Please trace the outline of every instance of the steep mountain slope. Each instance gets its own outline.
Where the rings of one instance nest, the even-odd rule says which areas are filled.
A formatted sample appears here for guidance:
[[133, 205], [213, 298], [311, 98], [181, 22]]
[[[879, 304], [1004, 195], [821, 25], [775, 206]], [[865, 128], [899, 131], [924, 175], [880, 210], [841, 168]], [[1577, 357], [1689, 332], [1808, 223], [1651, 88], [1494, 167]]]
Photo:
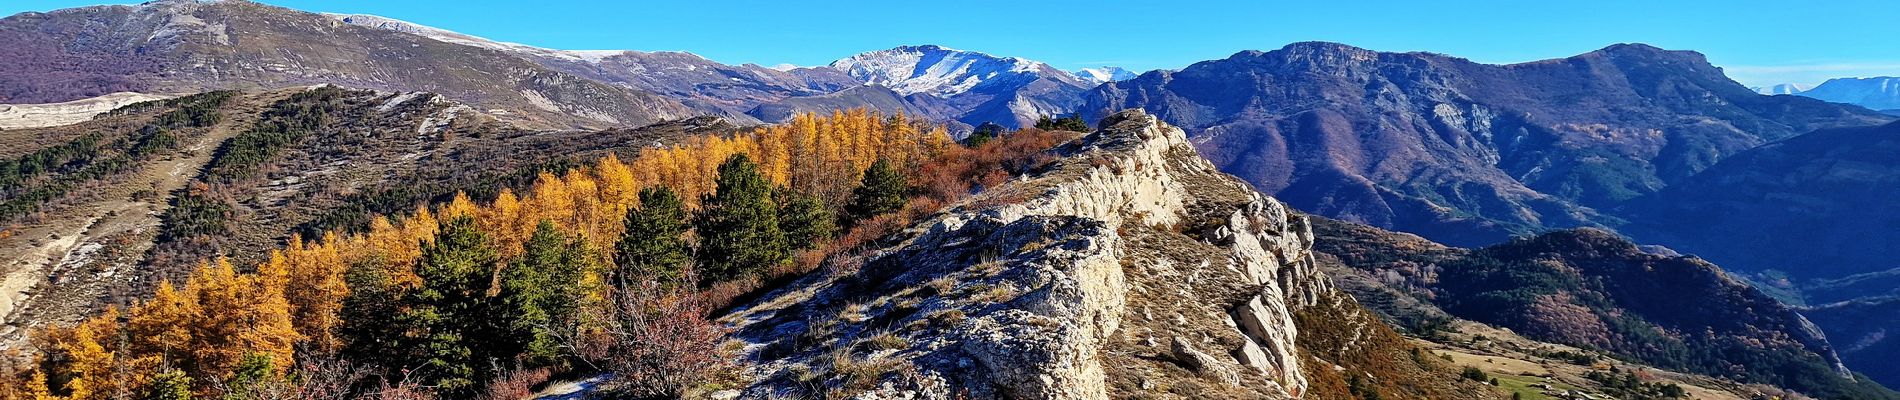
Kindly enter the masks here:
[[1633, 217], [1622, 229], [1636, 237], [1746, 271], [1776, 270], [1798, 279], [1835, 278], [1894, 269], [1900, 246], [1900, 205], [1892, 201], [1900, 195], [1900, 137], [1900, 123], [1881, 126], [1824, 130], [1773, 143], [1732, 156], [1706, 171], [1658, 193], [1631, 202], [1622, 212]]
[[1870, 78], [1839, 78], [1831, 79], [1813, 88], [1794, 94], [1833, 102], [1857, 105], [1876, 110], [1889, 110], [1900, 109], [1900, 77], [1872, 77]]
[[[492, 40], [379, 16], [356, 14], [325, 14], [344, 23], [413, 34], [440, 41], [498, 50], [523, 57], [549, 68], [605, 83], [656, 93], [677, 99], [696, 109], [743, 121], [749, 111], [762, 104], [799, 96], [823, 95], [861, 85], [856, 79], [829, 68], [802, 68], [778, 70], [750, 64], [733, 66], [719, 63], [685, 52], [647, 52], [616, 50], [555, 50]], [[880, 110], [898, 111], [903, 108], [880, 108]], [[880, 106], [884, 104], [867, 103], [863, 105]]]
[[961, 111], [956, 120], [972, 125], [993, 122], [1010, 127], [1031, 126], [1038, 117], [1068, 113], [1082, 102], [1081, 94], [1092, 84], [1043, 63], [1014, 57], [999, 57], [977, 52], [950, 49], [933, 45], [901, 47], [859, 54], [833, 62], [830, 66], [866, 83], [888, 87], [902, 95], [926, 94], [944, 99], [951, 107]]
[[[6, 266], [0, 311], [10, 323], [0, 347], [11, 347], [27, 327], [68, 321], [137, 293], [149, 293], [159, 280], [183, 281], [183, 274], [207, 256], [228, 255], [240, 261], [256, 261], [297, 233], [311, 236], [329, 229], [356, 230], [370, 227], [375, 215], [404, 215], [420, 204], [444, 202], [461, 190], [477, 198], [490, 198], [503, 187], [523, 187], [543, 171], [558, 173], [612, 151], [628, 157], [646, 147], [675, 142], [686, 136], [729, 131], [735, 127], [713, 118], [699, 118], [632, 129], [551, 132], [522, 129], [435, 94], [420, 92], [393, 93], [326, 86], [231, 94], [228, 101], [196, 109], [206, 123], [165, 129], [175, 144], [131, 161], [93, 164], [126, 166], [84, 176], [97, 178], [62, 186], [60, 175], [37, 177], [3, 188], [10, 207], [15, 193], [37, 193], [45, 188], [76, 187], [45, 199], [32, 217], [7, 216], [0, 225], [0, 252], [31, 255]], [[137, 137], [179, 105], [152, 103], [126, 107], [90, 122], [67, 127], [0, 131], [5, 143], [34, 141], [58, 145], [89, 133]]]
[[0, 102], [58, 102], [114, 92], [195, 92], [208, 89], [264, 89], [322, 83], [398, 91], [430, 90], [521, 123], [549, 127], [637, 125], [698, 114], [679, 102], [650, 92], [612, 86], [543, 67], [509, 52], [430, 39], [393, 31], [353, 26], [319, 15], [242, 1], [203, 2], [188, 0], [163, 0], [135, 6], [98, 6], [16, 15], [0, 21], [0, 51], [13, 61], [0, 68]]
[[1622, 44], [1571, 58], [1510, 65], [1489, 65], [1428, 53], [1382, 53], [1330, 43], [1297, 43], [1272, 52], [1255, 51], [1100, 86], [1091, 92], [1084, 113], [1140, 107], [1195, 132], [1194, 141], [1219, 167], [1306, 211], [1411, 232], [1452, 244], [1477, 245], [1553, 227], [1591, 226], [1610, 220], [1596, 210], [1652, 192], [1710, 166], [1723, 157], [1765, 143], [1821, 128], [1882, 123], [1893, 118], [1861, 109], [1790, 96], [1761, 96], [1729, 80], [1699, 54]]
[[1446, 247], [1412, 236], [1339, 221], [1316, 219], [1317, 251], [1338, 258], [1343, 266], [1369, 277], [1378, 284], [1344, 286], [1363, 298], [1386, 299], [1375, 303], [1396, 305], [1373, 307], [1416, 332], [1429, 333], [1436, 325], [1435, 309], [1456, 317], [1498, 326], [1533, 339], [1604, 351], [1652, 366], [1777, 386], [1828, 399], [1900, 398], [1897, 394], [1855, 375], [1842, 366], [1826, 336], [1792, 308], [1731, 277], [1716, 266], [1696, 258], [1652, 254], [1615, 235], [1592, 229], [1558, 231], [1473, 250]]
[[1373, 389], [1393, 398], [1497, 398], [1501, 394], [1455, 378], [1437, 361], [1408, 355], [1410, 347], [1316, 272], [1310, 250], [1313, 237], [1304, 219], [1198, 158], [1182, 131], [1136, 111], [1103, 119], [1103, 129], [1053, 150], [1054, 159], [1017, 180], [950, 207], [884, 242], [887, 246], [863, 254], [861, 268], [811, 275], [727, 316], [746, 346], [754, 380], [742, 397], [815, 396], [1101, 399], [1161, 394], [1191, 398], [1348, 398]]
[[111, 276], [133, 276], [137, 259], [150, 247], [152, 228], [158, 224], [157, 212], [168, 207], [159, 193], [184, 188], [192, 172], [210, 160], [209, 151], [250, 120], [232, 110], [254, 109], [256, 103], [234, 98], [233, 93], [211, 93], [165, 101], [146, 102], [124, 107], [87, 122], [67, 126], [0, 131], [0, 141], [7, 150], [0, 153], [0, 253], [10, 257], [0, 270], [0, 348], [11, 348], [24, 338], [26, 328], [88, 316], [95, 300], [114, 286]]
[[1896, 356], [1900, 356], [1900, 340], [1887, 337], [1900, 332], [1900, 297], [1880, 297], [1841, 302], [1805, 309], [1802, 313], [1813, 319], [1839, 347], [1841, 355], [1847, 365], [1877, 381], [1890, 386], [1900, 385], [1900, 365], [1893, 362]]

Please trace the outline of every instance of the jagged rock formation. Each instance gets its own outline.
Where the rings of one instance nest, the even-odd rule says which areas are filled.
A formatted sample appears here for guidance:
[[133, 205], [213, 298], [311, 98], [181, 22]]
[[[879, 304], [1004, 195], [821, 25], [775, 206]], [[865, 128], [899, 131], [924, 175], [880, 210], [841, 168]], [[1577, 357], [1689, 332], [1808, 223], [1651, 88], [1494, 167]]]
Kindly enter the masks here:
[[1200, 62], [1179, 71], [1160, 71], [1094, 88], [1082, 111], [1097, 114], [1140, 107], [1190, 131], [1199, 148], [1218, 166], [1298, 208], [1327, 216], [1415, 233], [1453, 245], [1478, 246], [1550, 228], [1606, 225], [1616, 219], [1600, 212], [1624, 200], [1648, 194], [1705, 169], [1722, 158], [1762, 144], [1822, 128], [1876, 124], [1892, 118], [1863, 109], [1793, 96], [1762, 96], [1728, 79], [1700, 54], [1636, 45], [1617, 45], [1570, 58], [1493, 66], [1431, 53], [1382, 53], [1333, 43], [1296, 43], [1274, 51], [1245, 51], [1225, 59]]
[[1328, 374], [1328, 391], [1343, 385], [1333, 367], [1301, 347], [1295, 315], [1306, 308], [1339, 306], [1340, 296], [1311, 260], [1312, 233], [1305, 219], [1199, 158], [1182, 131], [1133, 110], [1103, 119], [1103, 129], [1052, 150], [1057, 158], [1016, 181], [988, 191], [917, 224], [889, 241], [888, 246], [836, 264], [857, 266], [809, 276], [727, 316], [747, 349], [754, 383], [744, 397], [824, 395], [875, 398], [1015, 398], [1098, 399], [1164, 391], [1203, 398], [1297, 398], [1310, 391], [1315, 373]]

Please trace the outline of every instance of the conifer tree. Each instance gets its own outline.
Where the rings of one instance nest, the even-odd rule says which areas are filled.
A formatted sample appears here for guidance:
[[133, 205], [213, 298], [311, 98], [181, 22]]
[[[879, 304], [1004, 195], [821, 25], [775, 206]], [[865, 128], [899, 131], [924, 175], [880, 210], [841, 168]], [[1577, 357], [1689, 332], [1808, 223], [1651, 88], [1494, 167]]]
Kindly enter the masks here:
[[176, 370], [169, 370], [153, 375], [141, 391], [139, 398], [145, 400], [192, 400], [191, 389], [192, 379], [182, 371]]
[[228, 399], [243, 399], [259, 397], [257, 392], [267, 384], [278, 379], [273, 362], [270, 356], [256, 353], [246, 353], [242, 358], [226, 384], [227, 388], [224, 396]]
[[1077, 112], [1068, 116], [1055, 118], [1048, 116], [1042, 116], [1034, 126], [1038, 129], [1053, 131], [1060, 130], [1065, 131], [1086, 132], [1090, 131], [1088, 125]]
[[499, 259], [485, 235], [477, 229], [472, 218], [463, 215], [442, 222], [433, 242], [424, 247], [415, 271], [423, 285], [408, 292], [405, 301], [409, 308], [401, 318], [410, 331], [420, 336], [411, 338], [416, 342], [397, 346], [414, 346], [422, 350], [424, 359], [420, 370], [432, 377], [433, 385], [451, 393], [470, 393], [489, 371], [499, 337], [487, 295]]
[[587, 250], [583, 239], [562, 234], [550, 221], [543, 220], [525, 245], [523, 255], [502, 272], [500, 298], [511, 320], [513, 339], [523, 347], [531, 362], [546, 365], [560, 356], [560, 339], [573, 336], [574, 315], [588, 289], [582, 282], [583, 275], [594, 269], [594, 259]]
[[688, 228], [687, 217], [682, 199], [669, 187], [660, 186], [645, 188], [639, 191], [639, 206], [629, 209], [625, 218], [623, 236], [616, 246], [615, 262], [619, 265], [614, 277], [616, 286], [624, 288], [627, 284], [644, 276], [651, 276], [657, 281], [670, 284], [679, 282], [682, 267], [689, 261], [688, 247], [683, 237]]
[[990, 122], [986, 122], [974, 128], [973, 132], [962, 141], [965, 146], [972, 148], [980, 147], [989, 142], [1002, 136], [1004, 132], [1004, 128], [1000, 125]]
[[193, 342], [191, 327], [199, 320], [201, 311], [197, 303], [175, 288], [170, 282], [162, 282], [152, 298], [128, 310], [127, 332], [132, 351], [139, 354], [157, 355], [164, 360], [175, 360], [190, 350]]
[[794, 250], [808, 249], [831, 237], [837, 229], [834, 214], [817, 197], [788, 190], [779, 190], [780, 209], [778, 217], [781, 230], [784, 234], [788, 248]]
[[777, 219], [777, 208], [772, 199], [772, 188], [757, 171], [756, 166], [742, 153], [730, 157], [718, 167], [715, 191], [701, 201], [702, 207], [695, 221], [702, 240], [701, 250], [697, 253], [705, 270], [704, 283], [721, 281], [761, 270], [789, 259]]
[[400, 307], [406, 295], [384, 264], [384, 257], [372, 256], [352, 264], [344, 277], [351, 291], [340, 311], [342, 323], [337, 333], [343, 344], [344, 358], [376, 366], [400, 367], [410, 360], [424, 359], [420, 349], [404, 344], [415, 343], [405, 339], [407, 325]]
[[883, 214], [901, 210], [907, 202], [906, 196], [910, 189], [906, 177], [885, 160], [878, 160], [864, 171], [860, 187], [853, 190], [852, 202], [846, 206], [846, 211], [854, 222]]

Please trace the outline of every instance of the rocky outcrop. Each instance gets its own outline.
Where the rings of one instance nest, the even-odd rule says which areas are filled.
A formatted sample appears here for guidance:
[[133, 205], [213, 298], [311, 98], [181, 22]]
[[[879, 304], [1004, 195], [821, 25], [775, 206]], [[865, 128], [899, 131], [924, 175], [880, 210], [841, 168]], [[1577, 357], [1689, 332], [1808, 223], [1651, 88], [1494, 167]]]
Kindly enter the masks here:
[[99, 114], [130, 104], [144, 101], [164, 99], [170, 96], [128, 92], [119, 92], [96, 97], [60, 103], [40, 104], [0, 104], [0, 129], [12, 129], [68, 125], [88, 120]]
[[870, 398], [1014, 398], [1099, 399], [1169, 388], [1223, 398], [1298, 398], [1308, 387], [1292, 311], [1336, 293], [1311, 260], [1312, 235], [1306, 220], [1200, 159], [1183, 132], [1139, 111], [1115, 114], [1101, 121], [1103, 129], [1052, 150], [1057, 158], [1012, 183], [991, 189], [911, 227], [885, 246], [854, 259], [836, 260], [830, 273], [814, 274], [728, 315], [752, 362], [745, 397], [817, 395]]

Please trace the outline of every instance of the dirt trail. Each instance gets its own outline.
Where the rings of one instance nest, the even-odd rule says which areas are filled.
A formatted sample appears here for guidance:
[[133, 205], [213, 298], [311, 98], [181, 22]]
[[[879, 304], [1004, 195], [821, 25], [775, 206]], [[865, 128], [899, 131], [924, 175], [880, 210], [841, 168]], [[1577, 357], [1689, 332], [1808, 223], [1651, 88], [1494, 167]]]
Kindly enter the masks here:
[[[186, 186], [211, 159], [218, 145], [250, 126], [263, 107], [279, 96], [262, 96], [269, 98], [241, 97], [225, 110], [226, 119], [171, 155], [149, 162], [87, 200], [49, 212], [40, 224], [15, 228], [15, 234], [0, 239], [0, 254], [16, 254], [0, 266], [0, 319], [0, 349], [12, 348], [23, 340], [26, 329], [51, 322], [76, 320], [90, 310], [107, 289], [104, 280], [124, 277], [132, 266], [122, 262], [103, 263], [92, 256], [107, 245], [117, 254], [142, 254], [152, 246], [162, 214], [168, 206], [166, 195]], [[135, 197], [134, 192], [150, 191], [161, 196]]]

